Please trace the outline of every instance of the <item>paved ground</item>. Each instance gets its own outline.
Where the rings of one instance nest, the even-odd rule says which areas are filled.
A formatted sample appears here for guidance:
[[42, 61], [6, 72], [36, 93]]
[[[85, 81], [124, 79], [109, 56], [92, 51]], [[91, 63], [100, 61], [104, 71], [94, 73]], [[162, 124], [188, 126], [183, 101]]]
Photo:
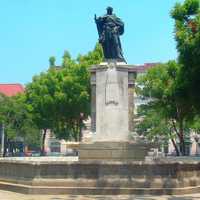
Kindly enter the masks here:
[[0, 190], [0, 200], [200, 200], [200, 194], [196, 194], [179, 196], [125, 196], [127, 195], [119, 196], [91, 196], [85, 195], [87, 196], [66, 195], [24, 195], [12, 192], [4, 191]]

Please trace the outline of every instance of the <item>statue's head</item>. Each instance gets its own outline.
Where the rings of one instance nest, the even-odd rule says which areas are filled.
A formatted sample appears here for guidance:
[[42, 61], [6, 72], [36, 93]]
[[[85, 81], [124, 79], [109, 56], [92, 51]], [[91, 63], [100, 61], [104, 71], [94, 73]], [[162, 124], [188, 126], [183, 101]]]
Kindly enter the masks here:
[[113, 9], [113, 8], [109, 6], [110, 7], [107, 7], [106, 11], [107, 9], [107, 14], [110, 15], [112, 15]]

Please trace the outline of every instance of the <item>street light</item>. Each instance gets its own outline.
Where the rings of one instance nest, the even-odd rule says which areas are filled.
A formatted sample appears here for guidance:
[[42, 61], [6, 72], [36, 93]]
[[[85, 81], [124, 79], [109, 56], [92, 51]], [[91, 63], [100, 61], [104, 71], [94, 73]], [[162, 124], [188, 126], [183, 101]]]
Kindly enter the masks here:
[[0, 130], [1, 134], [1, 154], [2, 158], [4, 154], [4, 147], [5, 133], [5, 129], [4, 124], [1, 124]]

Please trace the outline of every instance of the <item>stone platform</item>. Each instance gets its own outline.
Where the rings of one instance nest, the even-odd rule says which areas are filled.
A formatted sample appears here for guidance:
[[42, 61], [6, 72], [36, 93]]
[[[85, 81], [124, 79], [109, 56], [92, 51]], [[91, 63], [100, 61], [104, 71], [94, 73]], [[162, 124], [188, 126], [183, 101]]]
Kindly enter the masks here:
[[107, 195], [152, 194], [156, 195], [169, 194], [188, 194], [200, 192], [200, 160], [182, 160], [178, 161], [171, 159], [160, 160], [156, 162], [134, 161], [135, 162], [127, 161], [118, 162], [116, 161], [71, 161], [60, 158], [59, 160], [49, 161], [35, 158], [31, 160], [7, 159], [0, 159], [0, 189], [13, 191], [26, 194], [53, 194], [94, 195]]
[[148, 153], [152, 147], [153, 149], [155, 146], [154, 144], [150, 144], [139, 142], [135, 143], [125, 142], [95, 142], [93, 143], [80, 143], [79, 148], [79, 159], [82, 160], [113, 160], [117, 161], [138, 160], [144, 160], [146, 155], [147, 155], [147, 151]]

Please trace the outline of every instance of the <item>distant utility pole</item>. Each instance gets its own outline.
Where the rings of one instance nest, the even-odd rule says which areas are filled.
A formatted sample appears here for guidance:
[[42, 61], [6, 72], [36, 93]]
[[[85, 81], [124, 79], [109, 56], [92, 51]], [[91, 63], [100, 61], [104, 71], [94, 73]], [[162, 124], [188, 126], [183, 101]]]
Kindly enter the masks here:
[[1, 132], [1, 153], [0, 151], [1, 157], [3, 157], [4, 153], [4, 149], [5, 135], [5, 129], [4, 124], [1, 124], [0, 130]]

